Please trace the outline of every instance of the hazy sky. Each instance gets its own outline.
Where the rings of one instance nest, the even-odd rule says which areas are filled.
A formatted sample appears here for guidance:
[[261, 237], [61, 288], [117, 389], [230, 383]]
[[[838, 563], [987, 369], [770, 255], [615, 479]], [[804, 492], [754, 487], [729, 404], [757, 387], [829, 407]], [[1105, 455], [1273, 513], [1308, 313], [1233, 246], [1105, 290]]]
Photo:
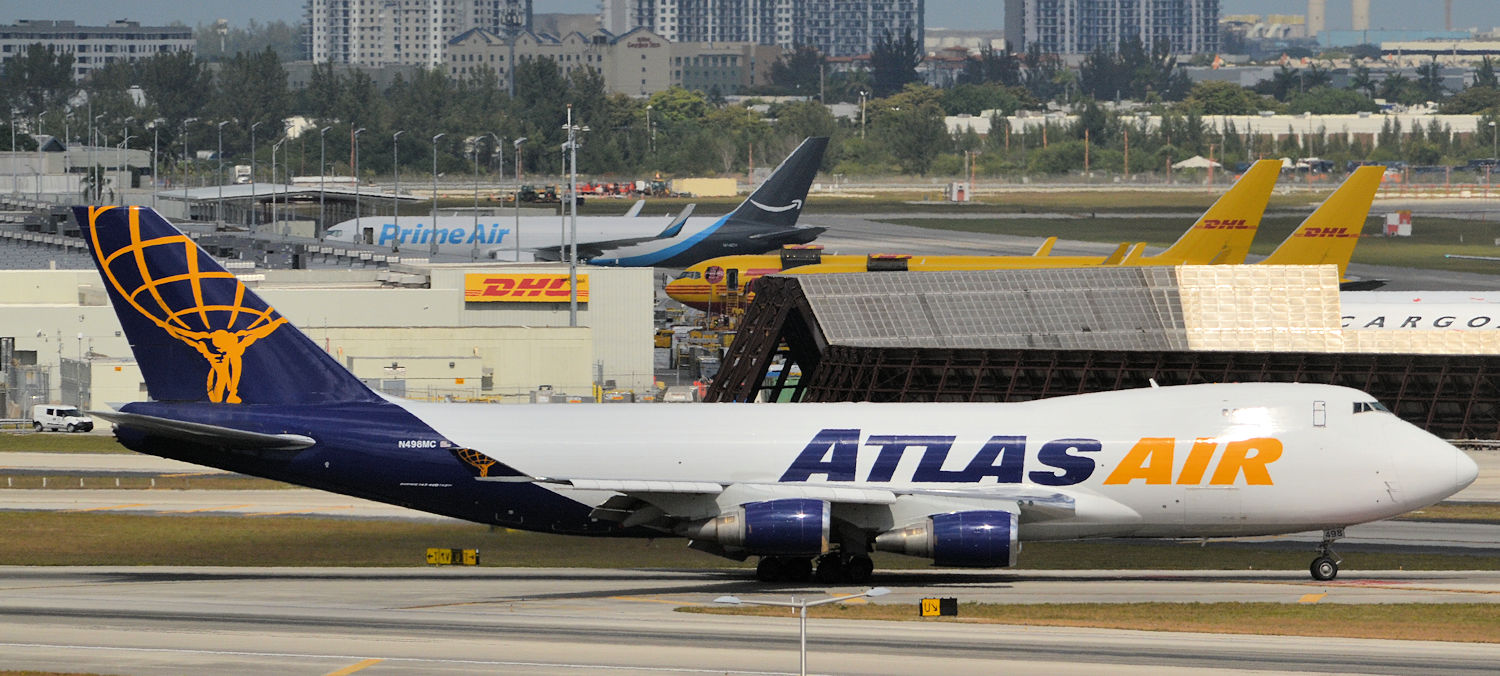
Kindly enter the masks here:
[[[177, 21], [190, 25], [205, 24], [224, 17], [237, 26], [252, 21], [302, 21], [304, 0], [259, 0], [252, 2], [157, 0], [59, 0], [44, 4], [35, 0], [0, 0], [0, 23], [11, 23], [18, 19], [68, 19], [95, 25], [118, 19], [136, 20], [146, 23], [162, 24]], [[1002, 0], [927, 0], [927, 24], [932, 27], [952, 27], [1000, 29], [1003, 25]], [[1377, 28], [1442, 28], [1442, 14], [1438, 0], [1372, 0], [1372, 25]], [[1500, 3], [1495, 0], [1454, 0], [1454, 23], [1457, 28], [1477, 27], [1487, 29], [1500, 25]], [[1221, 0], [1221, 14], [1266, 13], [1299, 14], [1305, 12], [1306, 0]], [[599, 0], [535, 0], [534, 7], [537, 12], [585, 13], [598, 11]], [[1335, 29], [1351, 27], [1348, 0], [1327, 0], [1328, 26]]]

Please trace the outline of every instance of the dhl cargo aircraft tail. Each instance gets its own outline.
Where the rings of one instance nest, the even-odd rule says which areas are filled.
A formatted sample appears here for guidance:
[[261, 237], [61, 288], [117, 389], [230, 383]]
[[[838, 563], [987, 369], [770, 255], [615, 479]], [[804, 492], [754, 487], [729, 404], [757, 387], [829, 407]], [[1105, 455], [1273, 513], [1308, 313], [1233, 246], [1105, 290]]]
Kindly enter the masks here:
[[1358, 168], [1261, 263], [1271, 265], [1300, 265], [1333, 264], [1337, 266], [1340, 280], [1345, 281], [1346, 272], [1384, 171], [1382, 166], [1364, 166]]
[[1259, 160], [1199, 218], [1197, 222], [1172, 245], [1160, 254], [1141, 257], [1138, 265], [1223, 264], [1238, 264], [1244, 262], [1282, 167], [1279, 160]]

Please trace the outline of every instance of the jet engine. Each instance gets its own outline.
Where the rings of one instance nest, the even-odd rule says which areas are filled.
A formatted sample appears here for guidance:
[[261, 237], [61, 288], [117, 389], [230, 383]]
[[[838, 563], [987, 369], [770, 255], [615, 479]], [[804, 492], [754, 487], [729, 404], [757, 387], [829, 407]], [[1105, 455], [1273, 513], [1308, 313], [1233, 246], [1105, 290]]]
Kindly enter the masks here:
[[773, 556], [816, 556], [829, 551], [830, 521], [830, 504], [825, 501], [810, 499], [779, 499], [769, 501], [746, 503], [717, 517], [694, 525], [685, 534], [691, 537], [710, 540], [727, 549], [744, 551], [754, 555]]
[[1017, 516], [1014, 512], [977, 510], [932, 515], [915, 524], [882, 533], [875, 538], [875, 549], [934, 559], [934, 565], [949, 567], [1005, 567], [1015, 565], [1019, 550]]

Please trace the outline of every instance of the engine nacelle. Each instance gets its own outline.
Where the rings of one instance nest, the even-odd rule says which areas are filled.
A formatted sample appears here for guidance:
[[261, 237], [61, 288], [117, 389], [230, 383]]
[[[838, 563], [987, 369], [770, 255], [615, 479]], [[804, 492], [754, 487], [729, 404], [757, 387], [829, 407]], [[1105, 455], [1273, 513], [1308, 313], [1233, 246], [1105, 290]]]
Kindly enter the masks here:
[[743, 550], [751, 554], [773, 556], [815, 556], [829, 551], [830, 516], [831, 510], [828, 502], [814, 499], [780, 499], [769, 501], [746, 503], [713, 519], [695, 524], [682, 533], [691, 537], [712, 540], [725, 548]]
[[916, 524], [883, 533], [876, 537], [875, 549], [934, 559], [934, 565], [949, 567], [1014, 567], [1019, 550], [1017, 513], [1003, 511], [976, 510], [932, 515]]

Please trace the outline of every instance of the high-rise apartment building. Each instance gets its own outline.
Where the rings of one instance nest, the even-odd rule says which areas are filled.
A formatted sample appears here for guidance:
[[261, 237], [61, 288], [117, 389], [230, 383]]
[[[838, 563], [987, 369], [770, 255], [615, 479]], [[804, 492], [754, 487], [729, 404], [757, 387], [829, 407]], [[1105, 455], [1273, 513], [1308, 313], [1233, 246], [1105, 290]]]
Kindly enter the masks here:
[[435, 67], [443, 64], [446, 45], [457, 36], [475, 27], [500, 33], [530, 29], [532, 16], [532, 0], [308, 0], [306, 6], [306, 51], [313, 62], [377, 66], [399, 64]]
[[923, 36], [925, 0], [603, 0], [601, 18], [605, 29], [617, 34], [642, 26], [673, 42], [747, 42], [790, 49], [805, 45], [815, 47], [827, 56], [852, 56], [869, 53], [877, 41], [887, 34], [893, 37], [912, 35], [920, 42]]
[[35, 20], [18, 20], [15, 24], [0, 26], [0, 63], [25, 52], [31, 44], [39, 43], [57, 52], [71, 54], [74, 59], [73, 74], [75, 79], [82, 80], [95, 70], [111, 63], [149, 58], [158, 54], [195, 50], [196, 42], [192, 28], [183, 26], [143, 26], [133, 21], [116, 21], [104, 26], [80, 26], [71, 21]]
[[1212, 53], [1218, 49], [1219, 0], [1006, 0], [1006, 38], [1009, 49], [1017, 53], [1038, 44], [1043, 52], [1053, 54], [1087, 54], [1099, 48], [1115, 49], [1121, 40], [1138, 38], [1148, 46], [1165, 39], [1173, 53], [1181, 54]]

